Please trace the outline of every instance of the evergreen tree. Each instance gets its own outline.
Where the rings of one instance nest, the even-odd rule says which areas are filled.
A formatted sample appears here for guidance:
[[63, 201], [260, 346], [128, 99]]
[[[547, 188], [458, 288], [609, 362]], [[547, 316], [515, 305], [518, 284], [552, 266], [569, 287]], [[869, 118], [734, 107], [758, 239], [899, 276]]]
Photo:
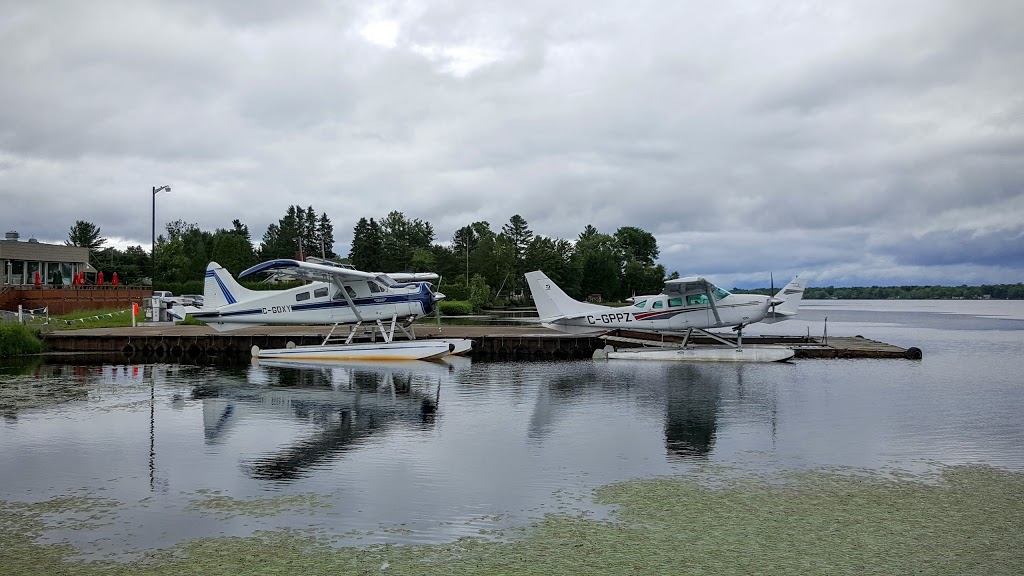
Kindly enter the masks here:
[[534, 237], [532, 232], [528, 227], [526, 220], [516, 213], [511, 217], [509, 222], [503, 226], [501, 235], [507, 239], [512, 248], [512, 260], [510, 268], [512, 276], [511, 281], [511, 290], [516, 293], [523, 291], [525, 284], [525, 279], [523, 275], [526, 271], [526, 253]]
[[510, 222], [502, 227], [502, 234], [509, 238], [515, 248], [516, 259], [520, 261], [524, 259], [526, 251], [533, 238], [533, 232], [528, 228], [526, 220], [517, 213], [510, 218]]
[[246, 241], [251, 242], [251, 236], [247, 225], [242, 224], [239, 219], [235, 219], [231, 222], [233, 227], [231, 231], [244, 237]]
[[70, 246], [87, 247], [91, 253], [95, 252], [105, 244], [107, 240], [101, 237], [101, 229], [90, 222], [79, 220], [69, 230], [68, 240], [65, 241], [65, 245]]
[[334, 243], [333, 228], [333, 224], [324, 211], [317, 222], [316, 231], [317, 240], [319, 240], [321, 253], [322, 257], [327, 258], [335, 258], [336, 256], [333, 250]]
[[357, 223], [354, 229], [354, 234], [349, 256], [350, 263], [361, 271], [382, 271], [383, 236], [380, 227], [374, 219], [367, 221], [364, 216]]
[[325, 254], [329, 257], [333, 257], [333, 227], [325, 212], [318, 218], [312, 206], [304, 208], [295, 204], [287, 208], [285, 216], [276, 224], [269, 225], [260, 248], [260, 253], [263, 258], [293, 258], [299, 251], [304, 256]]

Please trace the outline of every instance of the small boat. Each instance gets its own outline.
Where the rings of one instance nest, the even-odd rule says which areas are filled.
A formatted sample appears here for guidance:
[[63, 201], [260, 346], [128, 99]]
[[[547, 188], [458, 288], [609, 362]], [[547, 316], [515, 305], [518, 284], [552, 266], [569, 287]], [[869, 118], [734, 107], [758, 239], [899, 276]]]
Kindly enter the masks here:
[[412, 340], [402, 341], [318, 345], [262, 350], [253, 345], [252, 356], [260, 359], [294, 361], [321, 361], [348, 360], [371, 361], [420, 360], [432, 360], [439, 359], [451, 353], [455, 346], [446, 341]]

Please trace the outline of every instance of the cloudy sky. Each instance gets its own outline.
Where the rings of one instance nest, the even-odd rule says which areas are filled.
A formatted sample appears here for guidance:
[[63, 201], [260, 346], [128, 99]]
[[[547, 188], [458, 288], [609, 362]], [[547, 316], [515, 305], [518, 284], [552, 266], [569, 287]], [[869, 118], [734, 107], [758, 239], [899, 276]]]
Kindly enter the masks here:
[[157, 226], [179, 218], [211, 230], [240, 218], [258, 239], [290, 204], [311, 205], [334, 220], [337, 252], [346, 254], [356, 220], [397, 210], [432, 223], [441, 243], [470, 221], [488, 220], [496, 231], [515, 213], [524, 216], [534, 233], [573, 240], [588, 223], [607, 233], [632, 225], [656, 234], [667, 270], [710, 276], [724, 286], [753, 286], [799, 272], [814, 285], [1024, 282], [1024, 4], [1018, 0], [765, 2], [548, 0], [408, 2], [280, 2], [269, 0], [146, 2], [75, 2], [0, 1], [0, 227], [45, 241], [62, 241], [76, 219], [94, 222], [114, 243], [150, 245], [151, 187], [169, 183], [173, 192], [157, 196]]

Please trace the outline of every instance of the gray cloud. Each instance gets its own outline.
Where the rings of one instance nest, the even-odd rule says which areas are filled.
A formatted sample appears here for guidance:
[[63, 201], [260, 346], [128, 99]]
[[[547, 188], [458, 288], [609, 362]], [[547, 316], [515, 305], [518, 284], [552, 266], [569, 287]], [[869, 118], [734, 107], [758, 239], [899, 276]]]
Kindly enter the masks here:
[[488, 220], [496, 230], [517, 212], [540, 234], [573, 239], [589, 223], [608, 233], [620, 226], [638, 226], [657, 234], [667, 269], [713, 275], [725, 286], [799, 271], [824, 284], [917, 282], [1020, 281], [1024, 267], [1014, 246], [1024, 217], [1024, 38], [1024, 11], [1017, 2], [834, 2], [819, 6], [786, 2], [716, 6], [655, 2], [569, 2], [453, 2], [423, 6], [398, 1], [338, 7], [329, 3], [7, 3], [0, 15], [0, 225], [46, 240], [61, 241], [77, 218], [95, 222], [108, 237], [149, 246], [150, 186], [170, 183], [174, 192], [157, 197], [159, 222], [182, 218], [212, 229], [239, 217], [258, 236], [292, 204], [311, 205], [331, 216], [342, 253], [357, 219], [398, 210], [433, 223], [441, 242], [471, 220]]

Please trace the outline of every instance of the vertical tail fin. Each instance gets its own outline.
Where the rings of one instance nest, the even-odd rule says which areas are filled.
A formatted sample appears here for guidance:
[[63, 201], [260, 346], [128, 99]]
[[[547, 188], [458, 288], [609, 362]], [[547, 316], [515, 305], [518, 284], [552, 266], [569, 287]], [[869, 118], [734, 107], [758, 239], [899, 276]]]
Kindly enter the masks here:
[[241, 286], [230, 274], [227, 270], [215, 262], [210, 262], [205, 273], [204, 290], [204, 307], [217, 308], [254, 298], [253, 292]]
[[579, 315], [596, 310], [606, 310], [603, 306], [576, 301], [570, 297], [563, 291], [549, 278], [542, 271], [533, 271], [525, 274], [528, 284], [540, 317], [544, 321], [555, 320], [562, 317]]
[[806, 280], [796, 277], [789, 283], [775, 294], [773, 300], [782, 301], [781, 304], [774, 305], [774, 312], [770, 311], [765, 320], [769, 322], [785, 320], [796, 316], [806, 285]]

